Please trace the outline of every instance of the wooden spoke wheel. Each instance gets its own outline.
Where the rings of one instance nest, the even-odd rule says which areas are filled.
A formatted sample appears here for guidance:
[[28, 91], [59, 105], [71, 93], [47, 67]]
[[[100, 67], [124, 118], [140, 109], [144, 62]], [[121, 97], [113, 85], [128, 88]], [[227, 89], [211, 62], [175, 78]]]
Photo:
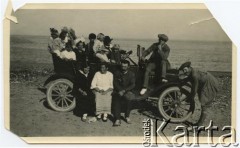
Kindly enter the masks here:
[[76, 101], [73, 95], [72, 96], [73, 83], [70, 81], [66, 79], [58, 79], [51, 83], [52, 84], [48, 87], [47, 92], [47, 99], [49, 106], [53, 109], [57, 111], [64, 112], [70, 111], [75, 108], [76, 102]]
[[167, 120], [171, 119], [169, 120], [172, 122], [183, 122], [187, 120], [192, 114], [192, 109], [194, 101], [189, 102], [186, 97], [190, 94], [185, 91], [183, 92], [180, 91], [179, 87], [169, 87], [161, 93], [161, 94], [158, 101], [158, 108], [160, 112], [161, 115]]

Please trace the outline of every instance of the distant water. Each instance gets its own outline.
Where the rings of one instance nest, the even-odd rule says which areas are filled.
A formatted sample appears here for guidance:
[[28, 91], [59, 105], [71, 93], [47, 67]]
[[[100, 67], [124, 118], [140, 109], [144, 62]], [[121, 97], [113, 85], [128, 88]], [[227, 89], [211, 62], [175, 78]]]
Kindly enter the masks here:
[[[178, 67], [186, 61], [190, 60], [193, 66], [199, 69], [210, 71], [232, 71], [231, 67], [232, 67], [232, 42], [220, 42], [198, 41], [170, 41], [166, 43], [168, 44], [171, 50], [170, 53], [169, 60], [173, 68]], [[11, 36], [11, 41], [10, 45], [11, 51], [10, 60], [11, 58], [11, 64], [17, 64], [18, 62], [37, 63], [52, 63], [51, 57], [47, 50], [47, 46], [49, 37], [39, 36]], [[114, 44], [119, 44], [121, 47], [121, 49], [130, 50], [134, 51], [131, 56], [133, 60], [137, 62], [137, 57], [136, 53], [138, 44], [147, 49], [153, 43], [158, 40], [128, 39], [115, 39], [111, 42]]]

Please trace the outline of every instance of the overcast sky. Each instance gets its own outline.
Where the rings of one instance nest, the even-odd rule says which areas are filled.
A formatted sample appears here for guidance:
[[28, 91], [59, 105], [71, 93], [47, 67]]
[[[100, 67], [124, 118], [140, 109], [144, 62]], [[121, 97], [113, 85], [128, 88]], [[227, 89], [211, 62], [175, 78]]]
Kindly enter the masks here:
[[97, 33], [101, 32], [114, 38], [141, 38], [156, 39], [158, 33], [164, 33], [168, 35], [171, 40], [194, 40], [229, 41], [229, 39], [215, 19], [213, 19], [192, 25], [189, 24], [197, 21], [211, 18], [212, 16], [208, 10], [37, 10], [22, 9], [14, 13], [18, 20], [18, 24], [11, 23], [11, 34], [18, 35], [50, 35], [49, 28], [54, 27], [59, 30], [64, 26], [72, 27], [76, 32], [76, 36], [88, 36], [90, 32]]

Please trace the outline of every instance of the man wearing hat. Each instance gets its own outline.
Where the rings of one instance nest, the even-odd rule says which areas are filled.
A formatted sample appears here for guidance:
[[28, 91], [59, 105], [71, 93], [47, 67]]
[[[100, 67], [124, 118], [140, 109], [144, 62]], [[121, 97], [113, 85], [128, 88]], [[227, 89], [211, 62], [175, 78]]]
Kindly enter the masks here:
[[88, 39], [89, 37], [89, 43], [86, 44], [86, 54], [87, 60], [91, 63], [96, 63], [98, 60], [95, 55], [95, 51], [93, 50], [94, 42], [96, 38], [96, 35], [94, 33], [90, 33]]
[[157, 79], [160, 75], [161, 79], [161, 82], [167, 82], [166, 77], [166, 71], [170, 66], [170, 65], [167, 58], [168, 58], [170, 52], [170, 48], [169, 47], [166, 43], [168, 41], [168, 37], [164, 34], [158, 34], [158, 39], [160, 40], [156, 43], [153, 43], [148, 49], [144, 51], [142, 57], [140, 58], [144, 61], [146, 56], [152, 53], [151, 57], [149, 58], [149, 62], [146, 68], [144, 79], [143, 87], [140, 93], [142, 95], [144, 95], [146, 92], [149, 86], [149, 75], [152, 70], [156, 70], [155, 71]]
[[117, 64], [120, 64], [121, 62], [120, 46], [119, 44], [114, 44], [112, 48], [111, 49], [111, 62], [113, 62]]
[[112, 40], [114, 39], [110, 38], [110, 36], [105, 36], [104, 39], [103, 44], [104, 42], [104, 48], [108, 50], [106, 53], [108, 58], [110, 62], [115, 63], [115, 59], [114, 61], [113, 56], [112, 54], [113, 54], [112, 50], [113, 46], [111, 42], [112, 42]]

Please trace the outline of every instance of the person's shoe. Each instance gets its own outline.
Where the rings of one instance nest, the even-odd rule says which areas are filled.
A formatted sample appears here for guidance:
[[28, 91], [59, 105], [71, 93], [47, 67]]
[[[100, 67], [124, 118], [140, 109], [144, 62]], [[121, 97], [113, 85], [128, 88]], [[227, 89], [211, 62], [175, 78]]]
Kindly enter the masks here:
[[126, 117], [126, 123], [131, 124], [132, 124], [132, 123], [129, 117]]
[[163, 83], [167, 83], [169, 81], [167, 79], [163, 78], [162, 81]]
[[101, 119], [101, 115], [100, 113], [97, 117], [97, 120], [100, 121]]
[[85, 122], [87, 121], [87, 118], [86, 117], [82, 117], [82, 121]]
[[113, 125], [114, 126], [120, 126], [121, 125], [121, 121], [120, 120], [116, 120]]
[[140, 90], [140, 95], [144, 95], [146, 93], [147, 89], [148, 88], [142, 88], [141, 92]]
[[103, 117], [102, 121], [105, 122], [107, 122], [108, 118], [107, 120], [107, 117]]
[[107, 114], [104, 114], [103, 119], [102, 118], [103, 122], [107, 122], [108, 118], [107, 119]]
[[85, 122], [87, 121], [87, 114], [83, 114], [82, 121]]

